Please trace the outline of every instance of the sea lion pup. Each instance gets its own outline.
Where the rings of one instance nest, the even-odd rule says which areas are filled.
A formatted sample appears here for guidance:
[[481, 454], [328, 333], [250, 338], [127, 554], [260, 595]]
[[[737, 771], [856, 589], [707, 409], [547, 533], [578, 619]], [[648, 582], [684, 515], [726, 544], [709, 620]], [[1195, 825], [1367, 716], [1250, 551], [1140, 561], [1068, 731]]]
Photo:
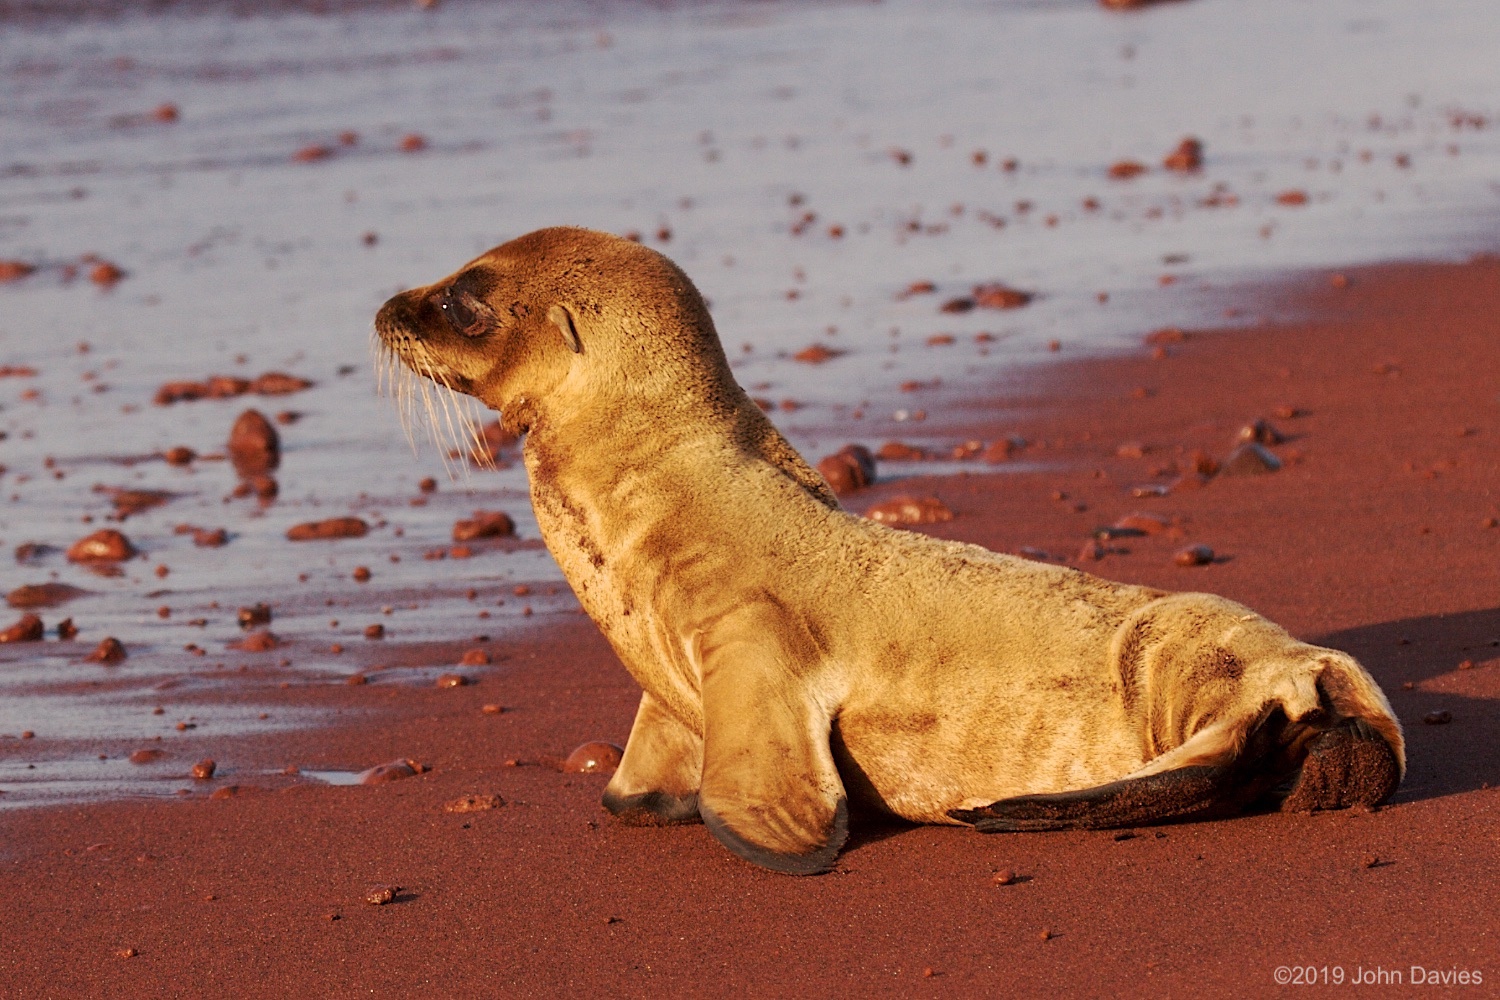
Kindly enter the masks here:
[[644, 691], [622, 762], [603, 794], [605, 808], [631, 823], [702, 821], [734, 854], [776, 871], [803, 874], [830, 869], [846, 836], [849, 797], [916, 822], [969, 823], [983, 832], [1107, 827], [1234, 813], [1265, 798], [1299, 810], [1382, 803], [1404, 774], [1403, 733], [1379, 687], [1349, 654], [1303, 643], [1247, 608], [1213, 595], [1166, 593], [884, 526], [848, 513], [734, 381], [703, 300], [687, 277], [665, 257], [633, 242], [577, 228], [538, 230], [482, 255], [446, 279], [394, 296], [375, 318], [379, 343], [414, 372], [499, 410], [505, 428], [526, 435], [523, 453], [542, 536], [582, 603]]

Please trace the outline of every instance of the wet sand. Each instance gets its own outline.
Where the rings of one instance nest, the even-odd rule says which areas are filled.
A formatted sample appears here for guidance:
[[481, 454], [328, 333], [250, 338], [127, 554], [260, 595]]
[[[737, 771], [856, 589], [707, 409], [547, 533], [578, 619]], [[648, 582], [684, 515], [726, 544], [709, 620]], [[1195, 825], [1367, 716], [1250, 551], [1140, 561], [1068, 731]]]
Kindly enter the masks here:
[[[1353, 651], [1382, 684], [1407, 730], [1410, 770], [1393, 803], [1377, 811], [1261, 816], [1115, 832], [982, 836], [965, 829], [859, 823], [835, 873], [803, 880], [768, 874], [731, 857], [701, 826], [640, 830], [614, 824], [597, 805], [605, 774], [562, 774], [556, 764], [585, 740], [625, 741], [638, 692], [588, 620], [562, 600], [487, 645], [496, 662], [463, 671], [478, 683], [440, 689], [429, 680], [349, 685], [340, 678], [253, 690], [256, 705], [343, 714], [332, 727], [223, 739], [213, 780], [185, 779], [197, 748], [140, 767], [175, 768], [194, 789], [180, 801], [133, 801], [0, 811], [0, 995], [23, 997], [94, 995], [873, 995], [1241, 995], [1270, 993], [1279, 965], [1403, 977], [1391, 996], [1412, 991], [1412, 968], [1500, 980], [1494, 899], [1500, 890], [1500, 590], [1500, 350], [1500, 260], [1391, 267], [1298, 277], [1240, 306], [1313, 317], [1294, 324], [1224, 334], [1200, 333], [1121, 356], [1034, 367], [967, 405], [936, 410], [923, 434], [985, 440], [1022, 436], [1021, 469], [922, 478], [920, 464], [881, 463], [881, 482], [847, 499], [856, 511], [901, 494], [939, 497], [957, 516], [923, 530], [1000, 549], [1078, 557], [1094, 529], [1137, 511], [1177, 520], [1176, 532], [1106, 540], [1091, 573], [1166, 587], [1215, 591], [1247, 603], [1304, 637]], [[1137, 497], [1200, 449], [1222, 459], [1242, 424], [1265, 417], [1287, 438], [1271, 449], [1286, 464], [1272, 475], [1216, 478], [1200, 489]], [[424, 774], [387, 784], [338, 788], [307, 772], [349, 773], [401, 758], [425, 765]], [[412, 661], [457, 663], [469, 641], [405, 649]], [[500, 795], [500, 808], [452, 814], [443, 805], [465, 796]], [[1191, 543], [1212, 547], [1215, 562], [1183, 569], [1172, 554]], [[363, 902], [373, 886], [395, 888], [386, 906]], [[236, 698], [233, 687], [195, 697]]]

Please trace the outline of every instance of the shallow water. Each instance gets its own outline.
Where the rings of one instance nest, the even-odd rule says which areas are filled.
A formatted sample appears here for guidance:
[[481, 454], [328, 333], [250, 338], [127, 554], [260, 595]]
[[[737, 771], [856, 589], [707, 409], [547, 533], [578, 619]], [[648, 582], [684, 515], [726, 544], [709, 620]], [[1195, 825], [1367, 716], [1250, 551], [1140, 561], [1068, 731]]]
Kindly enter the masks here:
[[[380, 665], [400, 644], [506, 633], [532, 604], [541, 617], [574, 608], [545, 552], [510, 546], [433, 564], [456, 518], [498, 506], [536, 539], [519, 468], [450, 479], [432, 446], [413, 458], [390, 401], [376, 397], [366, 349], [372, 313], [396, 289], [433, 280], [492, 245], [543, 225], [568, 223], [639, 235], [680, 262], [708, 296], [738, 376], [802, 448], [819, 454], [848, 440], [925, 440], [920, 415], [942, 416], [1004, 371], [1079, 350], [1113, 350], [1164, 324], [1224, 323], [1222, 289], [1272, 273], [1391, 259], [1459, 257], [1494, 245], [1500, 76], [1492, 52], [1500, 10], [1470, 2], [1192, 0], [1121, 15], [1087, 2], [632, 5], [448, 3], [437, 8], [242, 17], [207, 11], [146, 17], [14, 19], [0, 35], [0, 258], [37, 264], [36, 274], [0, 285], [0, 364], [38, 370], [0, 379], [0, 543], [66, 546], [111, 515], [95, 485], [170, 490], [176, 498], [119, 525], [146, 554], [117, 577], [96, 577], [54, 553], [0, 572], [4, 588], [57, 578], [92, 592], [43, 618], [72, 615], [83, 630], [77, 642], [0, 646], [0, 783], [8, 803], [145, 786], [96, 753], [167, 729], [183, 715], [146, 715], [167, 682], [237, 698], [193, 707], [220, 736], [287, 722], [255, 711], [255, 685], [325, 682]], [[236, 480], [226, 462], [129, 461], [176, 445], [221, 452], [233, 418], [248, 405], [301, 415], [280, 428], [285, 451], [274, 505], [230, 496]], [[317, 382], [298, 395], [152, 405], [162, 381], [283, 369]], [[236, 653], [236, 608], [267, 601], [288, 651]], [[943, 314], [938, 305], [990, 280], [1037, 293], [1027, 308]], [[350, 513], [375, 526], [364, 539], [289, 544], [290, 524]], [[1207, 147], [1201, 171], [1173, 174], [1158, 163], [1187, 134]], [[132, 656], [119, 668], [81, 662], [104, 634], [124, 641]], [[227, 528], [225, 548], [198, 549], [178, 524]], [[89, 282], [92, 253], [127, 275], [108, 289]], [[821, 365], [797, 364], [789, 355], [816, 342], [843, 353]], [[1133, 180], [1110, 180], [1108, 166], [1129, 158], [1152, 168]], [[915, 281], [935, 282], [936, 293], [899, 297]], [[362, 638], [371, 622], [387, 626], [385, 645]]]

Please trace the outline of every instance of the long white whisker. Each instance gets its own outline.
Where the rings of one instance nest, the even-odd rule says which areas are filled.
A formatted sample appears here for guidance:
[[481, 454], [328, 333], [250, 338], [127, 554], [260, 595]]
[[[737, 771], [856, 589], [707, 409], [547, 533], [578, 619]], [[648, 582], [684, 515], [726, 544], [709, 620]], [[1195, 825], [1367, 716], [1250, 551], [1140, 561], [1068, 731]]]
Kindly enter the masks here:
[[[458, 464], [463, 471], [466, 479], [468, 475], [468, 463], [464, 460], [463, 443], [455, 424], [454, 412], [457, 407], [456, 395], [445, 375], [440, 372], [435, 374], [435, 382], [446, 391], [438, 394], [442, 407], [445, 454], [456, 454]], [[451, 472], [449, 478], [454, 478]]]

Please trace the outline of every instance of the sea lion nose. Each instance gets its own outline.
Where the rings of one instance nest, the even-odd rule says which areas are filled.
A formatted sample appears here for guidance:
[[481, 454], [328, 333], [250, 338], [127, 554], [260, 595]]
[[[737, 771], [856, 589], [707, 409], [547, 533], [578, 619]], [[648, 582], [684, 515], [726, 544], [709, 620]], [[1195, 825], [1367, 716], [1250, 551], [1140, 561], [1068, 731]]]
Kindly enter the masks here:
[[395, 336], [402, 336], [414, 339], [422, 339], [421, 326], [418, 313], [422, 302], [419, 298], [415, 303], [410, 292], [403, 292], [391, 297], [378, 311], [375, 320], [375, 327], [378, 334], [388, 341]]

